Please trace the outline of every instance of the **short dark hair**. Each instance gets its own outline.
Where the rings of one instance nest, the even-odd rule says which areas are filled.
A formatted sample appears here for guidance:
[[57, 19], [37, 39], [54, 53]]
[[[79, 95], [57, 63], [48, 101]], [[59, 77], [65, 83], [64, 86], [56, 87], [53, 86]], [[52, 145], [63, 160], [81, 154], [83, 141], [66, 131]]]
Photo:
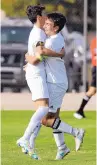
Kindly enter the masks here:
[[27, 6], [26, 12], [29, 19], [33, 24], [36, 23], [37, 19], [38, 14], [40, 16], [42, 16], [42, 12], [45, 8], [46, 7], [39, 5], [35, 5], [37, 6]]
[[57, 32], [61, 31], [66, 23], [66, 18], [63, 14], [56, 12], [52, 12], [54, 13], [47, 14], [47, 18], [52, 20], [54, 22], [54, 26], [58, 26], [59, 28]]

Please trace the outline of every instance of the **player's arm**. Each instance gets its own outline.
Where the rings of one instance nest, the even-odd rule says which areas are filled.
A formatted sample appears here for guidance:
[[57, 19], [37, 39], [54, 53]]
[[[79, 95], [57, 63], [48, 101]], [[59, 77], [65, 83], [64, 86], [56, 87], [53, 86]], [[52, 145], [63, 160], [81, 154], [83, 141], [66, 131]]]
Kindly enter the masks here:
[[63, 57], [64, 56], [64, 52], [65, 52], [63, 47], [60, 53], [57, 53], [51, 50], [44, 47], [44, 43], [40, 41], [38, 43], [37, 41], [36, 48], [36, 52], [35, 56], [30, 56], [27, 52], [25, 55], [25, 60], [31, 64], [35, 65], [36, 64], [37, 64], [41, 61], [43, 60], [44, 56], [51, 57]]
[[47, 48], [43, 47], [39, 47], [38, 49], [38, 53], [42, 56], [53, 57], [63, 57], [65, 53], [65, 51], [63, 47], [60, 53], [57, 53]]
[[35, 56], [32, 56], [27, 53], [25, 55], [25, 61], [29, 63], [34, 65], [39, 63], [39, 62], [43, 60], [43, 59], [39, 53], [37, 52]]
[[25, 54], [25, 58], [26, 62], [30, 63], [31, 64], [35, 65], [42, 61], [43, 61], [44, 57], [44, 56], [49, 57], [63, 57], [64, 55], [64, 49], [62, 49], [60, 53], [57, 53], [49, 49], [45, 48], [44, 48], [40, 46], [40, 47], [37, 48], [37, 51], [35, 55], [36, 56], [32, 56], [27, 53]]
[[[64, 56], [65, 51], [64, 50], [65, 42], [62, 46], [62, 48], [61, 52], [56, 52], [56, 49], [54, 44], [56, 43], [54, 41], [50, 39], [51, 40], [46, 40], [45, 42], [45, 46], [43, 45], [44, 46], [39, 46], [37, 51], [38, 51], [41, 56], [54, 57], [60, 57], [60, 58]], [[59, 44], [60, 44], [60, 43], [59, 42]]]

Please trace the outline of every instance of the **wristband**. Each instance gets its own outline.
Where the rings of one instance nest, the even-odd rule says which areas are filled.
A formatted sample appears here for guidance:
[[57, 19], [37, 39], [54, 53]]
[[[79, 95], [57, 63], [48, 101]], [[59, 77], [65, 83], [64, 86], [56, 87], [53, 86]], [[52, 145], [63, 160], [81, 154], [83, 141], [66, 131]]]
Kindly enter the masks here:
[[49, 57], [44, 55], [43, 58], [45, 59]]

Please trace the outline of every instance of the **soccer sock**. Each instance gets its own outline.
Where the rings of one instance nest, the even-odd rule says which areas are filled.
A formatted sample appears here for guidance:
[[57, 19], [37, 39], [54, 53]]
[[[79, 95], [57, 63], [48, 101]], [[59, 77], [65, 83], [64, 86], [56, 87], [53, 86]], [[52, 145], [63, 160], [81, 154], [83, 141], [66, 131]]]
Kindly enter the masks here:
[[65, 142], [64, 141], [64, 133], [55, 129], [53, 131], [53, 135], [57, 146], [58, 150], [64, 149], [66, 146]]
[[77, 128], [74, 128], [68, 124], [62, 121], [58, 118], [56, 118], [52, 126], [53, 129], [57, 129], [59, 131], [73, 135], [75, 138], [76, 134], [77, 136], [78, 130]]
[[31, 135], [34, 131], [36, 127], [41, 121], [44, 116], [48, 113], [49, 108], [47, 107], [41, 107], [43, 106], [39, 107], [32, 117], [31, 118], [27, 128], [26, 129], [24, 134], [23, 137], [25, 140], [29, 140]]
[[33, 133], [30, 138], [30, 148], [33, 149], [34, 149], [35, 145], [35, 140], [39, 132], [41, 127], [41, 123], [39, 123], [35, 129]]
[[88, 102], [90, 98], [91, 97], [85, 96], [84, 97], [80, 106], [79, 110], [76, 112], [79, 112], [81, 115], [83, 112], [83, 110], [86, 105]]
[[58, 130], [63, 132], [66, 133], [73, 135], [75, 138], [76, 134], [77, 136], [78, 130], [77, 128], [73, 128], [73, 127], [69, 125], [64, 122], [61, 121], [61, 122], [58, 128], [57, 127]]

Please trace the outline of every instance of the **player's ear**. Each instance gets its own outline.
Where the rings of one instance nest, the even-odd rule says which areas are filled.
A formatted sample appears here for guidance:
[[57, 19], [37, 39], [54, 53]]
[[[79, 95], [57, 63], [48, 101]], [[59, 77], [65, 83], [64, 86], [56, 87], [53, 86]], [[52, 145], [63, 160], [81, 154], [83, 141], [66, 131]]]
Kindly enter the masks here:
[[56, 33], [59, 29], [59, 26], [55, 26], [55, 31]]
[[41, 20], [41, 16], [39, 14], [37, 17], [37, 20]]

